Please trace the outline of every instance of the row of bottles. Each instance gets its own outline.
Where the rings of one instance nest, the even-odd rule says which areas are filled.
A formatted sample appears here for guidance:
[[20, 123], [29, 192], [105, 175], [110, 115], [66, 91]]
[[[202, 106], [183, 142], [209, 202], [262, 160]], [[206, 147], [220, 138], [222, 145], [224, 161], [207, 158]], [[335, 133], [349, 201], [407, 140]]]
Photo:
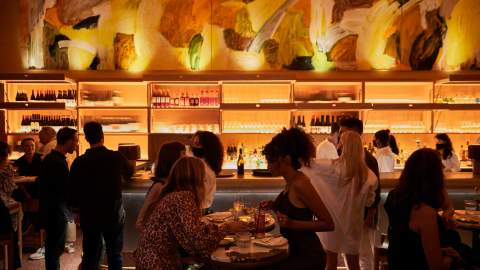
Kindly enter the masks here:
[[266, 169], [266, 162], [265, 158], [262, 154], [262, 148], [256, 148], [249, 150], [242, 144], [237, 145], [233, 145], [227, 146], [225, 155], [224, 159], [224, 169], [237, 169], [237, 175], [243, 175], [245, 169]]
[[15, 101], [24, 102], [29, 102], [27, 101], [36, 102], [63, 102], [67, 103], [67, 106], [76, 106], [76, 90], [69, 90], [32, 90], [29, 99], [27, 91], [23, 90], [18, 90], [16, 94]]
[[20, 132], [39, 132], [40, 128], [45, 126], [64, 127], [62, 126], [77, 127], [77, 119], [70, 117], [72, 116], [60, 115], [53, 116], [51, 115], [34, 114], [30, 115], [22, 115], [21, 128]]
[[302, 128], [308, 132], [315, 134], [328, 134], [331, 132], [331, 128], [332, 124], [338, 122], [344, 116], [324, 115], [313, 115], [310, 120], [310, 125], [307, 127], [305, 120], [305, 116], [297, 115], [296, 120], [293, 117], [294, 126]]
[[170, 90], [166, 89], [153, 89], [152, 94], [151, 102], [153, 108], [160, 108], [183, 107], [218, 107], [219, 105], [218, 91], [214, 90], [203, 90], [198, 93], [178, 92], [172, 91], [172, 94], [170, 94]]

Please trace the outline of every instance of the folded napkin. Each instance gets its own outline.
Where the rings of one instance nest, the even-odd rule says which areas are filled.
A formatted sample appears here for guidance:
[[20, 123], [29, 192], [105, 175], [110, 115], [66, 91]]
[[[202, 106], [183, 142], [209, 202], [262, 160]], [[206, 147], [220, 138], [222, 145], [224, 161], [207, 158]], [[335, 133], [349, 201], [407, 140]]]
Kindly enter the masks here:
[[260, 239], [255, 239], [254, 242], [257, 245], [267, 247], [279, 247], [288, 244], [288, 240], [283, 237], [279, 236], [281, 237], [268, 237]]

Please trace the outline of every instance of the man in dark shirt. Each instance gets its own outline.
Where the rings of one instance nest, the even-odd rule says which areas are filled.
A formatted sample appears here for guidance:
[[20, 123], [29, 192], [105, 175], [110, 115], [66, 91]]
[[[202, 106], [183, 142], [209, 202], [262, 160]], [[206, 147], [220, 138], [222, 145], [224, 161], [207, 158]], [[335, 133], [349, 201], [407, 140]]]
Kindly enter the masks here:
[[42, 160], [40, 154], [35, 153], [35, 143], [33, 138], [24, 138], [21, 143], [24, 153], [24, 155], [15, 161], [14, 164], [18, 169], [19, 175], [24, 176], [38, 176], [40, 172], [41, 164]]
[[102, 237], [105, 242], [109, 269], [122, 269], [123, 231], [125, 216], [122, 200], [122, 182], [130, 178], [134, 169], [130, 167], [126, 158], [118, 152], [107, 149], [104, 145], [104, 137], [102, 126], [96, 122], [85, 123], [84, 129], [85, 137], [90, 146], [88, 150], [74, 161], [71, 168], [69, 187], [69, 201], [72, 206], [79, 209], [80, 215], [80, 223], [83, 234], [83, 248], [82, 269], [98, 269], [102, 247]]
[[[378, 163], [375, 157], [365, 149], [365, 161], [370, 170], [377, 176], [377, 188], [375, 192], [375, 200], [371, 206], [366, 208], [365, 213], [364, 236], [361, 244], [359, 257], [360, 261], [360, 267], [362, 270], [373, 269], [374, 234], [375, 234], [377, 219], [377, 212], [379, 203], [381, 199], [380, 174], [379, 173]], [[356, 118], [343, 118], [339, 123], [340, 127], [339, 134], [339, 139], [344, 131], [354, 131], [361, 135], [363, 132], [363, 122]]]
[[66, 154], [74, 152], [78, 145], [78, 138], [77, 131], [67, 127], [60, 129], [56, 136], [57, 140], [57, 146], [47, 155], [43, 161], [38, 181], [40, 194], [40, 214], [41, 222], [46, 231], [45, 252], [45, 266], [47, 270], [56, 270], [60, 269], [60, 257], [64, 250], [67, 218], [67, 211], [66, 203], [68, 176], [69, 175], [68, 166], [66, 159]]

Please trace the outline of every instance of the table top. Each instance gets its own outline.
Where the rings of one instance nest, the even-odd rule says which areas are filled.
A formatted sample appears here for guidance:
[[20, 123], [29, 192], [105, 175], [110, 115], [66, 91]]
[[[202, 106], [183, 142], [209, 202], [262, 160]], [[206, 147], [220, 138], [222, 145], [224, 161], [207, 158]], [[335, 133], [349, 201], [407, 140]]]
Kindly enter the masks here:
[[246, 269], [260, 267], [274, 264], [285, 260], [288, 256], [288, 241], [284, 238], [278, 235], [268, 235], [262, 239], [252, 239], [247, 247], [240, 247], [236, 245], [234, 241], [229, 243], [230, 245], [218, 247], [212, 254], [211, 257], [212, 261], [217, 265], [221, 267], [225, 267], [237, 269]]
[[455, 210], [455, 212], [454, 217], [457, 223], [457, 226], [459, 229], [468, 230], [480, 231], [480, 211], [473, 211], [459, 210]]
[[17, 184], [31, 183], [35, 182], [37, 177], [35, 176], [14, 176], [16, 177], [12, 177], [13, 182]]

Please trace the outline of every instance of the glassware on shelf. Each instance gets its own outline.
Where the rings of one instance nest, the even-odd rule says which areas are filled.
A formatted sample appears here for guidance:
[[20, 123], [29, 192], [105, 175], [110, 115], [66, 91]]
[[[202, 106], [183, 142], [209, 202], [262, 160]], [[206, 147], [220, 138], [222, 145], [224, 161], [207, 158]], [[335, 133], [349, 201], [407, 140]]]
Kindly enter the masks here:
[[219, 132], [219, 125], [217, 124], [174, 124], [166, 122], [154, 122], [153, 125], [153, 129], [155, 133], [165, 133], [188, 134], [192, 134], [200, 130], [203, 130], [212, 132], [218, 134]]
[[114, 90], [84, 90], [80, 93], [82, 93], [82, 99], [83, 105], [88, 106], [121, 106], [123, 102], [123, 99], [120, 91]]
[[124, 116], [83, 116], [83, 122], [86, 123], [91, 121], [95, 121], [101, 124], [104, 132], [138, 132], [142, 131], [140, 122], [138, 116], [130, 115]]

